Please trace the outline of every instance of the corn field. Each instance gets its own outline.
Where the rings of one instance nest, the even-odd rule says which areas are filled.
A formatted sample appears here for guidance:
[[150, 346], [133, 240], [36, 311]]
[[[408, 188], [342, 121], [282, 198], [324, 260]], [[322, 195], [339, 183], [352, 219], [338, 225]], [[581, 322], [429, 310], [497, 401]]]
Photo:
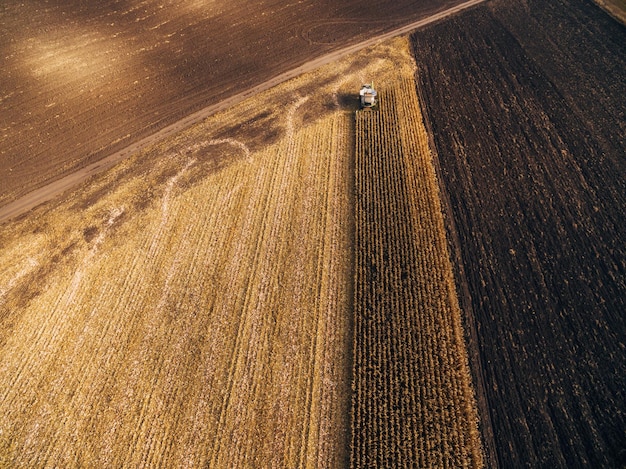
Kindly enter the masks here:
[[[0, 233], [0, 468], [63, 467], [335, 468], [340, 467], [479, 467], [482, 460], [459, 309], [456, 298], [434, 172], [412, 79], [415, 70], [406, 38], [399, 38], [268, 91], [263, 110], [254, 98], [134, 156], [80, 188], [8, 225]], [[353, 115], [358, 102], [353, 92], [369, 77], [377, 77], [382, 108]]]
[[482, 459], [475, 407], [461, 318], [446, 241], [435, 173], [413, 81], [405, 78], [380, 91], [380, 110], [362, 110], [356, 114], [356, 242], [354, 367], [351, 468], [410, 467], [481, 467]]

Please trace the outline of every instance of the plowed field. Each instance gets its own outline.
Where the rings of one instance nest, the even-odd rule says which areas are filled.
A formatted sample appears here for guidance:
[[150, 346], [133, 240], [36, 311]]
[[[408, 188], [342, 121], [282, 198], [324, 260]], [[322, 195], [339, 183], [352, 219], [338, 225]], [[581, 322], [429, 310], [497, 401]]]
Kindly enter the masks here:
[[41, 185], [104, 157], [203, 107], [237, 93], [331, 51], [397, 26], [411, 22], [460, 3], [454, 0], [334, 1], [306, 0], [294, 2], [271, 0], [251, 3], [243, 0], [168, 0], [36, 1], [4, 0], [0, 5], [0, 156], [0, 206]]
[[449, 196], [452, 239], [458, 237], [459, 283], [467, 292], [465, 309], [473, 312], [476, 324], [474, 371], [486, 390], [480, 416], [492, 424], [497, 462], [500, 467], [622, 467], [626, 462], [626, 227], [626, 48], [626, 30], [591, 3], [580, 0], [496, 2], [412, 35], [418, 70], [418, 77], [436, 147], [443, 187]]
[[434, 168], [412, 78], [389, 83], [380, 94], [380, 109], [356, 112], [356, 238], [354, 384], [352, 452], [351, 467], [357, 469], [369, 467], [481, 467], [482, 457], [477, 425], [477, 416], [465, 346], [461, 312], [459, 308], [449, 256]]

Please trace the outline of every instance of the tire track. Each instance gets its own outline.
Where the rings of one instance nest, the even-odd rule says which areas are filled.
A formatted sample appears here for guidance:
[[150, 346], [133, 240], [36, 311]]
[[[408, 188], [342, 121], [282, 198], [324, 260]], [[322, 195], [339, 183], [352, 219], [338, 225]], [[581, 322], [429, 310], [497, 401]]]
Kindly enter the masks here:
[[26, 265], [19, 270], [6, 284], [6, 285], [0, 288], [0, 306], [4, 303], [6, 295], [25, 277], [33, 271], [39, 266], [40, 262], [32, 257], [28, 257], [26, 260]]

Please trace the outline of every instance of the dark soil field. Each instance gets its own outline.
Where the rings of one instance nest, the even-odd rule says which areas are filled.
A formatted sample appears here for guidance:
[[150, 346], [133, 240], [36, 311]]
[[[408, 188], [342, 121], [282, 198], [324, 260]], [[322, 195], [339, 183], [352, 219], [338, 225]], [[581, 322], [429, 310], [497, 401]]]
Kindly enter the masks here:
[[418, 69], [419, 90], [425, 104], [440, 165], [441, 184], [449, 199], [448, 228], [460, 261], [457, 274], [461, 291], [466, 290], [464, 309], [473, 313], [474, 378], [485, 386], [479, 401], [484, 436], [494, 432], [486, 447], [495, 449], [488, 462], [498, 467], [623, 467], [626, 463], [626, 181], [626, 29], [587, 0], [531, 1], [517, 2], [496, 1], [414, 34], [412, 38]]
[[0, 6], [0, 56], [2, 60], [0, 75], [0, 207], [32, 190], [129, 145], [188, 114], [248, 88], [340, 47], [430, 15], [460, 3], [456, 0], [333, 1], [306, 0], [289, 2], [274, 0], [254, 2], [221, 0], [206, 2], [195, 0], [107, 0], [96, 2], [47, 0], [43, 1], [6, 0]]

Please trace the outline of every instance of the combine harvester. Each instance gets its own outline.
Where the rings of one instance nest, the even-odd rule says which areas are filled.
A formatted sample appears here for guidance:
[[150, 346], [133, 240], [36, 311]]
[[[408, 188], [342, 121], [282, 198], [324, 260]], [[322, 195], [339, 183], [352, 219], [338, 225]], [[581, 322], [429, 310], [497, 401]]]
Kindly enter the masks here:
[[364, 84], [360, 91], [360, 109], [371, 109], [376, 108], [378, 103], [377, 99], [377, 93], [374, 88], [373, 83], [369, 84]]

